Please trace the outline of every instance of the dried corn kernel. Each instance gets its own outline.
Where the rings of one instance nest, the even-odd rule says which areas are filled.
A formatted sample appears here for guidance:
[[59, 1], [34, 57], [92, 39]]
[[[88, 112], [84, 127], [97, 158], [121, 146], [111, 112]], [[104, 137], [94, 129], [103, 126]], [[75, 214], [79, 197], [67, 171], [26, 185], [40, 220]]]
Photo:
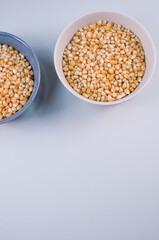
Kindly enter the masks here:
[[71, 86], [74, 90], [88, 99], [96, 101], [109, 102], [118, 100], [130, 94], [138, 85], [141, 81], [146, 68], [145, 57], [142, 45], [138, 37], [129, 30], [120, 25], [114, 23], [112, 22], [100, 21], [96, 24], [88, 25], [78, 31], [73, 37], [70, 43], [67, 44], [63, 54], [63, 61], [62, 63], [64, 75]]
[[20, 53], [11, 46], [5, 45], [1, 45], [0, 43], [0, 119], [8, 118], [9, 117], [21, 109], [23, 105], [25, 105], [28, 100], [30, 96], [34, 86], [33, 75], [34, 75], [30, 65], [25, 58], [23, 54]]

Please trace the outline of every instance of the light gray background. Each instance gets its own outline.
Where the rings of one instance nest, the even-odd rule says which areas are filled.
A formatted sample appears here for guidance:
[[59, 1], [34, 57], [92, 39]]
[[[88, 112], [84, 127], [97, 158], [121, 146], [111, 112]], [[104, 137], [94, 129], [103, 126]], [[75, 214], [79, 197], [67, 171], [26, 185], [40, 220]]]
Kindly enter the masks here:
[[24, 115], [13, 122], [0, 126], [0, 240], [159, 240], [159, 80], [158, 63], [152, 80], [143, 92], [130, 101], [115, 106], [107, 107], [95, 106], [81, 101], [69, 93], [63, 86], [56, 76], [53, 65], [53, 50], [58, 36], [66, 25], [83, 14], [97, 10], [113, 10], [123, 12], [139, 20], [149, 31], [154, 41], [158, 58], [159, 48], [159, 7], [158, 0], [147, 1], [143, 0], [135, 0], [131, 1], [123, 0], [103, 0], [91, 1], [81, 0], [35, 1], [31, 0], [23, 1], [0, 1], [0, 30], [15, 34], [27, 42], [35, 51], [40, 61], [42, 73], [41, 88], [35, 101]]

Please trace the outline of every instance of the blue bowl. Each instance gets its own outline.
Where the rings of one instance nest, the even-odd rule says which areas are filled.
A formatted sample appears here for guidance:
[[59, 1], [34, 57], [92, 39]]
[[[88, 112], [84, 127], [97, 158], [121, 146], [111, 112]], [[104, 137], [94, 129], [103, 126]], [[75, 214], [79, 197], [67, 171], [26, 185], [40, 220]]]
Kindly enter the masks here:
[[40, 83], [40, 68], [39, 63], [34, 51], [22, 40], [19, 38], [9, 33], [4, 32], [0, 32], [0, 44], [4, 44], [12, 46], [21, 53], [22, 53], [29, 62], [31, 66], [34, 73], [34, 88], [32, 93], [29, 99], [25, 105], [18, 111], [13, 115], [10, 117], [0, 120], [0, 124], [5, 123], [14, 119], [20, 116], [30, 105], [33, 101], [38, 91], [38, 90]]

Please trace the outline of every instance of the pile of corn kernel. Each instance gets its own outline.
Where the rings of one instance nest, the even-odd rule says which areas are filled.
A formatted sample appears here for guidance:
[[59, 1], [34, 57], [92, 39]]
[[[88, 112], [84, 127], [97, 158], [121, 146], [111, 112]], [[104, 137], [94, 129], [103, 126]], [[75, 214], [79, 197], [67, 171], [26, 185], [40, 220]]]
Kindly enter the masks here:
[[118, 24], [112, 22], [100, 21], [96, 24], [88, 25], [76, 32], [70, 43], [68, 43], [64, 51], [62, 65], [64, 74], [68, 82], [75, 91], [85, 97], [91, 100], [105, 102], [109, 102], [121, 99], [133, 92], [141, 81], [146, 68], [144, 51], [141, 43], [138, 37], [129, 30]]
[[33, 90], [34, 85], [33, 76], [34, 75], [31, 67], [29, 63], [24, 56], [16, 50], [11, 46], [5, 45], [1, 45], [0, 43], [0, 119], [8, 118], [19, 110], [25, 105], [29, 98]]

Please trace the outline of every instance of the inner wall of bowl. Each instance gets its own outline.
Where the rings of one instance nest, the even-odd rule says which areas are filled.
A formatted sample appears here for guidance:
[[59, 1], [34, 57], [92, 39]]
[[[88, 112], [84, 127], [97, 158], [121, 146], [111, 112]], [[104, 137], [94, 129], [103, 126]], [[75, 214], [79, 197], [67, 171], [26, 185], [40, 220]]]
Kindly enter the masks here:
[[[154, 66], [155, 56], [154, 48], [153, 47], [152, 42], [148, 34], [143, 28], [140, 24], [133, 19], [126, 16], [118, 13], [104, 12], [100, 12], [98, 13], [93, 13], [86, 16], [82, 17], [74, 22], [66, 28], [60, 37], [58, 42], [57, 45], [55, 58], [56, 58], [55, 64], [60, 78], [64, 82], [66, 87], [70, 89], [72, 91], [71, 87], [65, 78], [62, 68], [62, 58], [64, 50], [67, 44], [68, 43], [69, 43], [73, 36], [79, 29], [84, 27], [85, 25], [89, 25], [97, 22], [100, 20], [112, 21], [118, 24], [120, 24], [127, 28], [129, 28], [132, 32], [138, 36], [143, 46], [146, 58], [146, 70], [142, 81], [140, 84], [131, 95], [135, 94], [137, 92], [136, 91], [140, 90], [143, 86], [149, 79]], [[126, 97], [128, 98], [130, 95]]]
[[[0, 44], [6, 44], [12, 46], [21, 53], [22, 53], [29, 62], [32, 67], [34, 74], [34, 79], [35, 85], [36, 85], [38, 77], [38, 67], [36, 63], [36, 60], [32, 54], [30, 53], [31, 49], [22, 41], [20, 39], [13, 36], [12, 38], [10, 35], [11, 34], [4, 33], [6, 34], [0, 33]], [[33, 91], [34, 93], [34, 90]]]

